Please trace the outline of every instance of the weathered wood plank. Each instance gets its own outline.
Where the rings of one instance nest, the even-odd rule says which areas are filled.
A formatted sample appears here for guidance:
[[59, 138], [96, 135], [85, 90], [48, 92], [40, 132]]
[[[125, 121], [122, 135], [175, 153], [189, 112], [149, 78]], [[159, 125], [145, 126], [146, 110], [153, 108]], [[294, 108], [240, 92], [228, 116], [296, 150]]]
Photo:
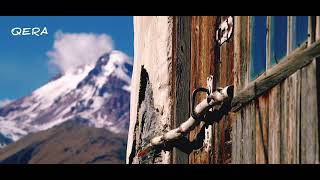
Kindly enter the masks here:
[[268, 146], [268, 162], [272, 164], [279, 164], [280, 162], [280, 120], [281, 116], [280, 97], [280, 85], [276, 86], [270, 90], [269, 101], [269, 136], [268, 141], [269, 139]]
[[251, 164], [255, 163], [255, 104], [254, 102], [250, 102], [244, 109], [245, 113], [245, 117], [243, 120], [243, 163], [246, 164]]
[[316, 72], [316, 62], [315, 59], [312, 63], [305, 67], [301, 71], [301, 163], [305, 164], [306, 163], [319, 163], [319, 149], [318, 132], [319, 128], [318, 121], [317, 97]]
[[[229, 64], [228, 60], [229, 60], [228, 48], [229, 42], [226, 42], [220, 46], [220, 53], [219, 74], [215, 74], [215, 76], [218, 76], [217, 86], [223, 87], [226, 86], [227, 80], [227, 76], [228, 76], [227, 72], [228, 70], [227, 69]], [[218, 163], [222, 164], [224, 160], [224, 135], [225, 137], [224, 131], [226, 119], [226, 117], [223, 117], [221, 121], [217, 122], [219, 123], [219, 131], [218, 129], [219, 134], [217, 147], [219, 151], [218, 156]], [[224, 16], [221, 16], [221, 22], [226, 21], [224, 20], [228, 17]]]
[[[282, 121], [287, 122], [287, 142], [283, 144], [287, 146], [281, 150], [284, 161], [281, 163], [295, 164], [299, 163], [299, 158], [300, 144], [299, 140], [300, 134], [300, 91], [300, 70], [297, 70], [294, 74], [290, 75], [285, 81], [287, 85], [281, 88], [286, 88], [285, 90], [287, 98], [287, 102], [282, 102], [283, 109], [282, 116]], [[288, 16], [288, 45], [287, 43], [288, 48], [288, 52], [296, 51], [292, 46], [292, 40], [293, 36], [292, 32], [293, 24], [292, 20], [292, 16]], [[281, 141], [285, 142], [285, 140]]]
[[[317, 101], [318, 121], [318, 146], [320, 146], [320, 141], [319, 133], [320, 127], [320, 95], [320, 58], [317, 58], [316, 63], [316, 75], [317, 91]], [[320, 40], [320, 16], [316, 16], [316, 36], [316, 40]], [[319, 158], [318, 162], [320, 162], [320, 147], [319, 148]]]
[[294, 96], [296, 100], [295, 104], [296, 108], [295, 115], [295, 123], [296, 128], [294, 137], [293, 142], [295, 142], [293, 152], [294, 156], [293, 159], [293, 163], [297, 164], [300, 163], [300, 146], [301, 142], [300, 138], [301, 124], [301, 70], [298, 70], [296, 73], [296, 77], [294, 76], [293, 80], [296, 81], [295, 87]]
[[[190, 47], [191, 43], [191, 16], [177, 16], [175, 20], [175, 29], [176, 33], [175, 34], [176, 38], [175, 43], [175, 53], [176, 51], [175, 58], [176, 64], [175, 71], [176, 69], [175, 75], [176, 79], [175, 80], [176, 88], [175, 86], [176, 96], [175, 94], [176, 99], [174, 121], [174, 127], [177, 127], [187, 119], [189, 118], [189, 107], [190, 101], [189, 103], [190, 91], [190, 78], [191, 62], [190, 57], [191, 59], [190, 51], [191, 51]], [[185, 153], [174, 147], [173, 154], [173, 163], [178, 164], [188, 164], [188, 154]]]
[[[192, 91], [197, 88], [207, 86], [207, 77], [214, 72], [215, 49], [214, 48], [215, 43], [214, 39], [215, 37], [215, 33], [216, 17], [212, 16], [202, 16], [198, 17], [193, 15], [192, 19], [191, 42], [191, 84], [190, 90]], [[196, 164], [201, 163], [201, 164], [210, 162], [210, 155], [212, 150], [207, 151], [203, 148], [191, 152], [189, 158], [189, 163]], [[197, 126], [195, 130], [191, 131], [189, 137], [191, 141], [195, 140], [199, 132], [201, 127]], [[196, 99], [196, 103], [200, 102], [201, 99], [205, 98], [206, 95], [204, 93], [199, 95]]]
[[224, 124], [225, 118], [224, 116], [222, 120], [218, 122], [217, 130], [218, 134], [217, 139], [217, 143], [216, 145], [218, 154], [217, 155], [217, 162], [218, 164], [222, 164], [223, 162], [222, 155], [223, 157], [223, 144], [224, 138], [223, 140], [224, 132]]
[[256, 163], [255, 158], [256, 151], [254, 150], [256, 150], [255, 146], [256, 140], [255, 132], [256, 124], [255, 125], [256, 121], [255, 117], [256, 113], [255, 110], [256, 110], [255, 106], [255, 102], [252, 102], [250, 109], [250, 118], [251, 116], [250, 121], [250, 130], [249, 134], [251, 146], [250, 144], [250, 150], [251, 152], [249, 162], [250, 164], [254, 164]]
[[[200, 18], [202, 18], [201, 25], [201, 29], [200, 36], [201, 40], [200, 42], [201, 48], [200, 53], [200, 57], [202, 68], [203, 69], [201, 77], [202, 87], [206, 87], [207, 85], [207, 77], [211, 74], [213, 74], [214, 60], [214, 56], [213, 58], [212, 53], [216, 53], [213, 49], [214, 43], [213, 39], [210, 38], [215, 38], [215, 32], [214, 28], [215, 24], [215, 19], [212, 17], [204, 16]], [[201, 152], [201, 164], [209, 164], [210, 160], [210, 154], [212, 150], [213, 149], [209, 149], [207, 152], [204, 148]], [[205, 95], [206, 94], [203, 94], [203, 99]]]
[[267, 16], [266, 19], [266, 24], [267, 22], [266, 26], [268, 30], [266, 36], [266, 53], [267, 51], [266, 56], [266, 69], [269, 69], [271, 66], [271, 61], [270, 63], [271, 58], [270, 57], [271, 41], [271, 32], [270, 34], [271, 30], [270, 32], [271, 26], [271, 16]]
[[262, 114], [261, 109], [262, 109], [260, 104], [260, 100], [256, 101], [256, 119], [255, 117], [256, 123], [255, 131], [256, 141], [255, 145], [256, 151], [256, 163], [259, 164], [264, 164], [265, 162], [264, 148], [263, 139], [263, 129], [262, 122], [263, 122], [262, 118]]
[[[195, 78], [200, 76], [200, 72], [199, 71], [200, 67], [199, 63], [200, 59], [200, 22], [201, 20], [199, 16], [194, 16], [196, 17], [192, 17], [192, 30], [191, 49], [191, 58], [193, 65], [192, 63], [191, 82], [191, 86], [190, 90], [195, 89], [198, 85], [198, 78]], [[191, 155], [193, 158], [191, 162], [189, 159], [189, 163], [194, 163], [199, 162], [198, 160], [197, 151], [193, 152], [192, 151]], [[199, 132], [199, 128], [197, 126], [194, 131], [195, 132], [190, 132], [190, 140], [195, 139], [196, 137], [196, 132]]]
[[[232, 35], [228, 41], [221, 45], [220, 50], [220, 62], [218, 65], [219, 73], [215, 71], [214, 75], [220, 80], [216, 82], [217, 86], [223, 87], [234, 83], [234, 42], [233, 33]], [[231, 115], [227, 115], [223, 117], [219, 123], [219, 127], [220, 137], [218, 147], [220, 153], [218, 154], [218, 158], [221, 164], [222, 163], [228, 163], [231, 159], [230, 154], [231, 156], [231, 148], [229, 148], [228, 139], [230, 139], [231, 124], [233, 120], [234, 117]], [[222, 16], [221, 18], [221, 22], [225, 21], [230, 16]]]
[[280, 84], [281, 94], [280, 98], [281, 114], [280, 133], [280, 163], [283, 164], [287, 163], [288, 157], [288, 142], [289, 136], [288, 138], [289, 132], [288, 134], [289, 122], [289, 110], [290, 96], [289, 94], [291, 89], [291, 83], [289, 79], [290, 77], [286, 79], [281, 83]]
[[243, 28], [247, 29], [246, 30], [246, 33], [243, 33], [242, 36], [242, 40], [245, 42], [243, 50], [245, 52], [244, 57], [244, 59], [241, 71], [243, 72], [244, 87], [247, 87], [250, 81], [250, 77], [251, 59], [251, 46], [252, 42], [251, 38], [252, 30], [252, 16], [247, 16], [246, 19], [246, 24], [243, 24]]
[[232, 156], [231, 163], [234, 164], [236, 163], [236, 157], [238, 153], [237, 144], [238, 139], [237, 132], [238, 128], [237, 130], [237, 120], [236, 120], [232, 122], [232, 135], [231, 139], [232, 145], [232, 151], [231, 158]]
[[243, 131], [242, 129], [243, 138], [243, 142], [242, 147], [243, 151], [242, 162], [240, 163], [246, 164], [244, 163], [248, 164], [248, 160], [250, 155], [249, 148], [250, 150], [250, 144], [249, 146], [250, 140], [249, 135], [250, 121], [249, 123], [250, 117], [248, 112], [250, 109], [250, 102], [248, 105], [243, 108], [243, 116], [244, 114], [242, 121], [243, 125], [242, 123]]
[[242, 148], [241, 143], [242, 133], [240, 132], [241, 130], [241, 112], [242, 112], [241, 110], [236, 113], [236, 121], [233, 122], [234, 126], [233, 124], [232, 134], [233, 132], [232, 141], [232, 159], [231, 163], [234, 164], [238, 164], [240, 163], [241, 151]]
[[300, 115], [300, 82], [299, 75], [300, 71], [293, 74], [284, 81], [281, 85], [281, 163], [290, 164], [294, 163], [298, 163], [298, 158], [297, 154], [299, 149], [297, 148], [297, 144], [299, 144], [298, 138], [299, 132], [298, 126]]
[[236, 95], [238, 91], [241, 90], [242, 86], [241, 79], [241, 66], [242, 54], [241, 43], [245, 43], [242, 41], [241, 40], [241, 35], [243, 32], [242, 26], [241, 26], [244, 22], [241, 20], [244, 19], [240, 16], [235, 16], [234, 19], [234, 62], [235, 66], [234, 75], [234, 92]]
[[[318, 119], [317, 94], [317, 74], [316, 70], [317, 64], [316, 59], [313, 59], [311, 63], [301, 69], [301, 140], [301, 163], [305, 164], [306, 163], [319, 163], [319, 141], [318, 132], [319, 128]], [[313, 20], [313, 17], [309, 17], [308, 40], [308, 46], [311, 47], [312, 43], [315, 38], [315, 24]]]
[[249, 84], [248, 87], [243, 90], [234, 98], [232, 104], [234, 112], [251, 100], [259, 96], [285, 79], [295, 72], [299, 69], [307, 65], [311, 62], [313, 58], [320, 56], [320, 41], [317, 41], [309, 47], [302, 46], [300, 49], [295, 51], [291, 54], [287, 56], [282, 60], [278, 64], [272, 68], [268, 70], [266, 74], [261, 76], [257, 79]]
[[236, 134], [237, 138], [236, 145], [237, 153], [235, 155], [235, 164], [240, 164], [242, 163], [243, 149], [243, 134], [242, 132], [243, 128], [242, 122], [244, 118], [244, 114], [243, 110], [240, 110], [237, 114], [236, 128], [237, 130]]
[[291, 163], [297, 164], [299, 159], [298, 160], [299, 154], [298, 156], [299, 150], [297, 144], [299, 145], [299, 135], [298, 137], [300, 130], [299, 131], [300, 115], [300, 71], [298, 71], [288, 78], [292, 81], [291, 92], [290, 90], [289, 109], [289, 130], [288, 151], [288, 163], [293, 164]]
[[268, 106], [269, 108], [268, 101], [268, 93], [265, 95], [263, 95], [259, 97], [258, 101], [256, 101], [256, 135], [256, 163], [259, 164], [264, 164], [268, 163], [268, 112]]
[[218, 123], [214, 123], [213, 126], [213, 135], [214, 133], [213, 139], [214, 143], [213, 141], [213, 148], [212, 157], [213, 155], [211, 162], [214, 164], [218, 164], [218, 150], [217, 145], [219, 142], [219, 132], [218, 134], [219, 127], [218, 129], [219, 124]]
[[[191, 79], [190, 90], [192, 90], [196, 88], [197, 84], [197, 77], [199, 73], [198, 71], [198, 67], [199, 55], [198, 56], [199, 50], [199, 25], [200, 17], [196, 16], [192, 16], [191, 29], [192, 27], [191, 34]], [[191, 152], [189, 155], [189, 163], [194, 163], [195, 161], [195, 152]], [[190, 141], [192, 141], [196, 138], [196, 134], [194, 132], [190, 132], [189, 137]], [[197, 126], [195, 129], [196, 132], [197, 128]]]
[[233, 124], [236, 120], [236, 113], [228, 113], [228, 115], [226, 117], [225, 126], [224, 124], [225, 129], [224, 144], [224, 152], [223, 156], [224, 162], [222, 163], [228, 164], [232, 162], [232, 145], [233, 147], [232, 140], [232, 136]]
[[[248, 69], [247, 62], [247, 57], [248, 47], [249, 43], [247, 39], [248, 29], [248, 16], [234, 16], [234, 35], [233, 39], [234, 57], [234, 67], [232, 73], [234, 73], [234, 91], [235, 95], [246, 85], [247, 81], [247, 73]], [[233, 120], [232, 135], [233, 133], [232, 142], [232, 164], [239, 164], [243, 162], [242, 158], [243, 156], [243, 141], [242, 124], [245, 119], [245, 113], [241, 110], [235, 114], [235, 119]]]

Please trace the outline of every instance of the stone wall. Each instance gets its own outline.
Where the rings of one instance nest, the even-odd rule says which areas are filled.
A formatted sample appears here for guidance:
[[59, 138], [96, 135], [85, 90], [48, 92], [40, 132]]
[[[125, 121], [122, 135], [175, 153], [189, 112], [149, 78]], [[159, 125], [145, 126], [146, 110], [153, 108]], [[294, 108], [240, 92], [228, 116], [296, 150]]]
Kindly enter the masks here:
[[170, 163], [170, 152], [166, 151], [156, 152], [151, 152], [140, 159], [137, 154], [141, 148], [147, 144], [151, 138], [170, 129], [171, 128], [173, 103], [172, 97], [172, 43], [173, 17], [167, 16], [154, 16], [140, 17], [134, 17], [134, 63], [132, 81], [131, 94], [130, 125], [128, 139], [126, 162], [130, 164], [145, 163]]

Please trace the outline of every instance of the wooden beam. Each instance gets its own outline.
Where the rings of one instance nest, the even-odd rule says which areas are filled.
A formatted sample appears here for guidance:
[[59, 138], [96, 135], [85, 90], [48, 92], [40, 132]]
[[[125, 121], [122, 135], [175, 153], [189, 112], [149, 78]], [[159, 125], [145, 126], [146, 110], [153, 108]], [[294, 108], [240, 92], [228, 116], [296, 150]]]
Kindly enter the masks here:
[[279, 62], [279, 64], [270, 69], [266, 71], [264, 75], [261, 76], [257, 79], [249, 84], [245, 89], [241, 91], [233, 98], [232, 105], [232, 111], [238, 111], [239, 109], [250, 101], [258, 97], [263, 93], [275, 86], [295, 72], [303, 67], [307, 65], [315, 58], [320, 56], [320, 42], [319, 40], [307, 47], [304, 45], [298, 49], [294, 51], [289, 55]]

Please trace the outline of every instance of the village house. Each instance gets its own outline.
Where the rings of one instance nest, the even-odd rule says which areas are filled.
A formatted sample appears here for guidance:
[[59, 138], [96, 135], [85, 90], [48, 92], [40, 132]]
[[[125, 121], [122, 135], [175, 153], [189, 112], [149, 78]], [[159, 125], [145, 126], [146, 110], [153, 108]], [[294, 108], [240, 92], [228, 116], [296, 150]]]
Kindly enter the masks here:
[[[128, 138], [126, 162], [130, 164], [152, 164], [156, 163], [165, 164], [214, 164], [229, 163], [278, 164], [319, 163], [319, 141], [320, 63], [320, 16], [169, 16], [151, 17], [134, 17], [134, 65], [132, 81], [130, 120], [130, 126]], [[215, 92], [227, 98], [219, 100], [209, 95]], [[207, 106], [202, 109], [198, 105], [204, 102]], [[210, 105], [211, 100], [217, 104]]]

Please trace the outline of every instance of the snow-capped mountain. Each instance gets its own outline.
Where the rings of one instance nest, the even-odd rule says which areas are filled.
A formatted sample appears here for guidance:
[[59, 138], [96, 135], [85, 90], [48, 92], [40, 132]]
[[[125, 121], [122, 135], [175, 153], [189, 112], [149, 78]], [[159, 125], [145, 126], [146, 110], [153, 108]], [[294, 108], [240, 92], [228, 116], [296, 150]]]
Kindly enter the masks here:
[[71, 119], [76, 119], [82, 121], [90, 126], [100, 128], [105, 128], [117, 133], [126, 133], [129, 125], [130, 85], [132, 70], [132, 60], [122, 52], [114, 50], [101, 56], [97, 61], [95, 65], [90, 65], [82, 66], [58, 76], [43, 86], [36, 90], [30, 95], [15, 101], [5, 106], [0, 108], [0, 146], [3, 146], [13, 141], [16, 141], [27, 134], [48, 129], [54, 126]]

